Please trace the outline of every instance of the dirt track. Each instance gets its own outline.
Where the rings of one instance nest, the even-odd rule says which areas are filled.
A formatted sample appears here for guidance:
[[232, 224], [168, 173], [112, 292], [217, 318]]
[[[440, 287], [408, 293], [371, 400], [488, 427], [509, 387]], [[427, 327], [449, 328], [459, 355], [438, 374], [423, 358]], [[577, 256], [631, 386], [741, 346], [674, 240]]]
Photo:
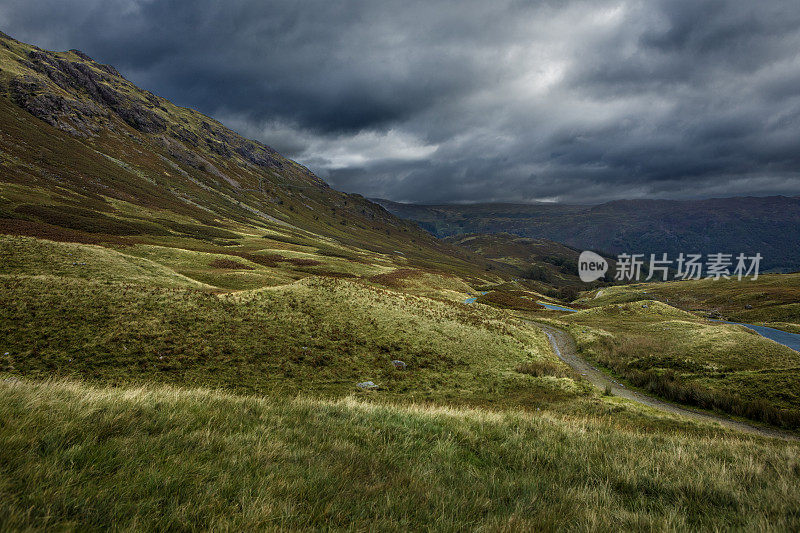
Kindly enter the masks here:
[[552, 347], [557, 356], [599, 389], [604, 390], [609, 387], [613, 395], [635, 401], [648, 406], [675, 414], [706, 422], [717, 423], [728, 428], [762, 436], [792, 440], [800, 440], [795, 435], [779, 430], [759, 427], [717, 415], [679, 406], [630, 389], [582, 359], [577, 353], [577, 348], [573, 339], [567, 332], [551, 326], [533, 322], [529, 323], [543, 330], [548, 337]]

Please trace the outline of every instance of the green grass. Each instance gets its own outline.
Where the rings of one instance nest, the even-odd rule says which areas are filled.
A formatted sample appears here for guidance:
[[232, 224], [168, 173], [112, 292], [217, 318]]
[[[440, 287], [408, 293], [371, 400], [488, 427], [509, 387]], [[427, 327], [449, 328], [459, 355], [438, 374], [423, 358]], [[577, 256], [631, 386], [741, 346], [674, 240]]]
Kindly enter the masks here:
[[787, 274], [765, 274], [754, 280], [745, 278], [740, 281], [735, 279], [708, 279], [660, 283], [644, 283], [626, 286], [607, 287], [590, 293], [579, 301], [583, 304], [596, 306], [637, 301], [645, 299], [657, 299], [679, 308], [694, 311], [699, 315], [710, 314], [738, 322], [763, 324], [788, 331], [796, 331], [800, 324], [800, 273]]
[[[237, 249], [225, 250], [232, 253], [215, 253], [191, 250], [175, 247], [140, 244], [123, 248], [124, 253], [153, 261], [163, 265], [182, 275], [204, 284], [226, 290], [245, 290], [268, 286], [278, 285], [296, 280], [301, 276], [287, 269], [267, 268], [251, 260], [235, 256]], [[218, 268], [216, 261], [229, 261], [244, 265], [242, 269]]]
[[90, 280], [147, 285], [168, 288], [212, 289], [211, 286], [199, 282], [179, 273], [160, 262], [154, 261], [146, 257], [137, 257], [105, 247], [72, 243], [60, 243], [27, 237], [0, 235], [0, 275], [12, 275], [39, 276], [57, 279], [64, 278]]
[[[0, 255], [5, 258], [0, 267], [0, 274], [16, 274], [79, 278], [153, 285], [163, 287], [181, 287], [223, 291], [246, 290], [285, 284], [312, 275], [351, 277], [370, 276], [393, 270], [391, 266], [377, 257], [378, 263], [354, 262], [339, 258], [269, 247], [273, 244], [260, 238], [243, 240], [238, 247], [205, 246], [178, 238], [164, 239], [161, 245], [137, 243], [109, 247], [56, 242], [29, 237], [0, 235]], [[242, 268], [218, 267], [222, 264], [239, 264]]]
[[387, 271], [371, 276], [367, 279], [371, 284], [381, 287], [386, 287], [400, 291], [406, 294], [410, 294], [449, 301], [462, 302], [472, 290], [471, 286], [461, 279], [453, 275], [434, 271], [406, 268], [400, 268]]
[[[141, 287], [72, 280], [10, 277], [0, 278], [0, 291], [10, 304], [3, 309], [0, 343], [9, 354], [3, 363], [15, 372], [40, 378], [55, 375], [118, 383], [133, 381], [160, 381], [176, 384], [218, 386], [253, 391], [306, 391], [313, 394], [344, 394], [355, 390], [354, 383], [370, 379], [381, 385], [383, 395], [482, 401], [485, 397], [517, 401], [518, 396], [534, 397], [536, 387], [550, 389], [552, 384], [537, 384], [511, 370], [520, 362], [550, 356], [544, 338], [534, 330], [480, 314], [474, 310], [367, 287], [346, 280], [314, 279], [275, 289], [227, 296], [195, 291]], [[389, 361], [400, 358], [410, 366], [407, 372], [395, 371]]]
[[[594, 391], [553, 354], [543, 333], [502, 309], [460, 302], [480, 286], [496, 289], [483, 300], [519, 311], [549, 288], [544, 282], [511, 283], [530, 253], [548, 263], [536, 276], [575, 281], [561, 245], [495, 251], [502, 264], [441, 241], [359, 197], [331, 190], [301, 166], [235, 134], [210, 118], [155, 97], [74, 52], [36, 53], [39, 71], [31, 66], [33, 48], [0, 35], [0, 303], [0, 530], [222, 530], [311, 529], [442, 530], [798, 528], [798, 447], [794, 444], [740, 435], [715, 426], [685, 420]], [[759, 340], [736, 328], [712, 330], [693, 316], [667, 309], [657, 321], [631, 313], [618, 331], [588, 310], [583, 316], [589, 325], [573, 325], [580, 342], [617, 349], [620, 336], [674, 323], [683, 329], [656, 335], [678, 358], [702, 369], [680, 379], [703, 381], [704, 392], [736, 387], [768, 399], [770, 409], [796, 404], [790, 358], [781, 352], [763, 352], [755, 365], [737, 350]], [[163, 131], [152, 133], [88, 90], [56, 58], [93, 75], [124, 109], [139, 108], [143, 117], [165, 122]], [[782, 283], [752, 310], [770, 309], [770, 319], [792, 324], [795, 299]], [[56, 98], [62, 116], [37, 119], [21, 106], [38, 97]], [[734, 340], [717, 354], [703, 342]], [[362, 392], [355, 383], [374, 380], [379, 389]], [[11, 79], [21, 77], [36, 85], [21, 89]], [[406, 362], [406, 371], [394, 369], [394, 358]]]
[[[41, 379], [55, 376], [117, 384], [154, 381], [178, 385], [220, 387], [252, 392], [305, 393], [326, 396], [352, 393], [357, 382], [371, 380], [379, 384], [383, 397], [480, 403], [488, 401], [515, 404], [556, 400], [577, 387], [571, 380], [541, 380], [513, 371], [518, 364], [545, 358], [555, 360], [542, 333], [498, 311], [422, 297], [365, 280], [310, 276], [266, 289], [264, 278], [290, 275], [291, 263], [273, 269], [237, 256], [137, 245], [126, 249], [126, 254], [96, 246], [58, 243], [19, 237], [0, 238], [5, 255], [11, 257], [0, 274], [0, 295], [6, 304], [0, 310], [0, 354], [0, 370]], [[423, 272], [411, 277], [413, 291], [433, 293], [462, 288], [455, 279]], [[220, 277], [228, 283], [233, 275], [258, 277], [259, 289], [221, 293]], [[397, 358], [409, 364], [406, 372], [395, 371], [390, 361]], [[235, 264], [246, 266], [251, 270], [227, 268]], [[399, 276], [404, 284], [409, 276]]]
[[[500, 309], [419, 295], [464, 291], [463, 280], [426, 271], [403, 269], [355, 280], [310, 275], [278, 286], [232, 291], [200, 284], [178, 271], [299, 274], [302, 267], [279, 261], [272, 267], [246, 258], [259, 253], [301, 257], [277, 248], [260, 248], [246, 239], [228, 254], [138, 244], [109, 248], [14, 237], [1, 238], [6, 263], [0, 281], [0, 360], [0, 529], [256, 529], [273, 528], [476, 529], [651, 529], [796, 527], [799, 471], [796, 445], [736, 434], [718, 427], [691, 422], [594, 391], [553, 354], [543, 333]], [[635, 307], [619, 314], [634, 327], [650, 328], [664, 320], [699, 325], [693, 315], [652, 302], [653, 318]], [[577, 312], [589, 321], [604, 321], [603, 310]], [[380, 386], [377, 391], [360, 391], [354, 384], [370, 379]], [[406, 361], [407, 371], [395, 370], [392, 359]], [[600, 328], [575, 324], [597, 335]], [[75, 257], [86, 270], [71, 268]]]
[[467, 530], [666, 530], [715, 529], [790, 530], [800, 528], [800, 450], [797, 445], [724, 434], [709, 438], [690, 433], [620, 429], [610, 418], [565, 417], [544, 413], [416, 406], [376, 405], [350, 398], [334, 401], [240, 397], [218, 392], [161, 388], [91, 388], [77, 383], [0, 383], [0, 518], [1, 529], [157, 530], [174, 529], [250, 530], [274, 529]]
[[743, 327], [706, 321], [689, 313], [652, 300], [608, 305], [563, 316], [560, 320], [569, 325], [582, 354], [650, 392], [675, 401], [721, 411], [792, 429], [800, 429], [800, 353], [771, 341]]

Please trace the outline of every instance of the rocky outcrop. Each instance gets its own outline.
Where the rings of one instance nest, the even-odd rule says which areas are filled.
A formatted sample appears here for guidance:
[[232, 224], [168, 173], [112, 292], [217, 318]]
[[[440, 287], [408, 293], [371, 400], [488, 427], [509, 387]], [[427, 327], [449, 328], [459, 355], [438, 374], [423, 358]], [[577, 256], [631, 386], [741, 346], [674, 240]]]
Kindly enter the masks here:
[[10, 96], [16, 104], [38, 118], [51, 125], [74, 135], [87, 136], [100, 130], [92, 117], [108, 115], [98, 106], [91, 103], [65, 97], [48, 90], [46, 86], [35, 78], [26, 76], [26, 77], [12, 79], [9, 85]]
[[[112, 67], [97, 62], [80, 50], [70, 50], [69, 54], [48, 52], [34, 47], [22, 55], [15, 51], [14, 56], [31, 74], [11, 80], [8, 90], [15, 103], [36, 117], [70, 134], [85, 137], [95, 135], [103, 128], [118, 130], [124, 123], [140, 132], [152, 135], [151, 140], [168, 149], [169, 155], [182, 164], [215, 174], [219, 174], [211, 160], [216, 156], [226, 159], [237, 159], [249, 166], [282, 174], [289, 172], [302, 174], [311, 183], [321, 188], [329, 187], [307, 169], [286, 159], [273, 149], [258, 142], [246, 139], [213, 120], [193, 112], [177, 111], [170, 103], [148, 91], [137, 88]], [[0, 36], [0, 43], [10, 50], [8, 41], [13, 40], [6, 36]]]
[[[115, 86], [113, 76], [122, 77], [111, 67], [102, 68], [84, 53], [75, 53], [81, 58], [92, 63], [92, 65], [84, 62], [61, 59], [45, 52], [34, 50], [29, 53], [30, 69], [45, 75], [55, 84], [66, 91], [71, 92], [76, 89], [85, 94], [95, 103], [108, 108], [134, 129], [147, 133], [159, 133], [166, 130], [166, 122], [157, 113], [121, 92]], [[69, 108], [58, 115], [64, 118], [72, 112], [80, 113], [85, 117], [82, 109], [75, 105], [75, 101], [63, 101]], [[158, 99], [149, 92], [148, 104], [154, 108], [159, 104]]]

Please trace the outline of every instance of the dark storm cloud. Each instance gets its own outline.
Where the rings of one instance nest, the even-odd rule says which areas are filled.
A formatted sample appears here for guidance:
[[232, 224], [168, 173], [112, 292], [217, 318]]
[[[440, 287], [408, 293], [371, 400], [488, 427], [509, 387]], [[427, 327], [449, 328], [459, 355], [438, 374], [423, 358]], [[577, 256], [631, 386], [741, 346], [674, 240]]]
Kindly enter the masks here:
[[131, 0], [5, 1], [0, 7], [0, 28], [17, 38], [50, 49], [80, 48], [102, 62], [114, 64], [133, 81], [182, 105], [194, 107], [310, 166], [338, 188], [397, 200], [434, 202], [559, 200], [585, 202], [638, 197], [676, 198], [749, 194], [800, 194], [800, 5], [779, 1], [548, 1], [358, 2], [233, 0], [228, 2]]

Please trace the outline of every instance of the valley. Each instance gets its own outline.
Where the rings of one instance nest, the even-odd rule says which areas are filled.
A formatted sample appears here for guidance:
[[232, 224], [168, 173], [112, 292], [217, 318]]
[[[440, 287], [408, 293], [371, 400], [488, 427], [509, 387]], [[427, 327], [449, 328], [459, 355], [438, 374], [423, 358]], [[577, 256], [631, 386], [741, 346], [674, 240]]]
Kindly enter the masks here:
[[[0, 39], [0, 530], [238, 530], [306, 529], [449, 530], [584, 530], [797, 529], [800, 525], [800, 353], [723, 319], [800, 333], [800, 274], [770, 274], [751, 280], [616, 284], [608, 277], [586, 285], [576, 276], [579, 247], [604, 220], [619, 220], [621, 206], [514, 206], [497, 215], [484, 206], [464, 207], [475, 219], [449, 209], [382, 207], [359, 195], [336, 191], [304, 166], [192, 109], [181, 107], [131, 83], [116, 70], [76, 50], [52, 53], [1, 34]], [[769, 198], [761, 206], [788, 205], [777, 223], [796, 233], [793, 198]], [[783, 246], [771, 265], [776, 271], [796, 265], [795, 248]], [[567, 227], [591, 228], [581, 239], [564, 233]], [[600, 241], [597, 247], [613, 252], [618, 241]], [[540, 215], [553, 220], [552, 226], [530, 222]], [[514, 234], [524, 225], [536, 236]]]

